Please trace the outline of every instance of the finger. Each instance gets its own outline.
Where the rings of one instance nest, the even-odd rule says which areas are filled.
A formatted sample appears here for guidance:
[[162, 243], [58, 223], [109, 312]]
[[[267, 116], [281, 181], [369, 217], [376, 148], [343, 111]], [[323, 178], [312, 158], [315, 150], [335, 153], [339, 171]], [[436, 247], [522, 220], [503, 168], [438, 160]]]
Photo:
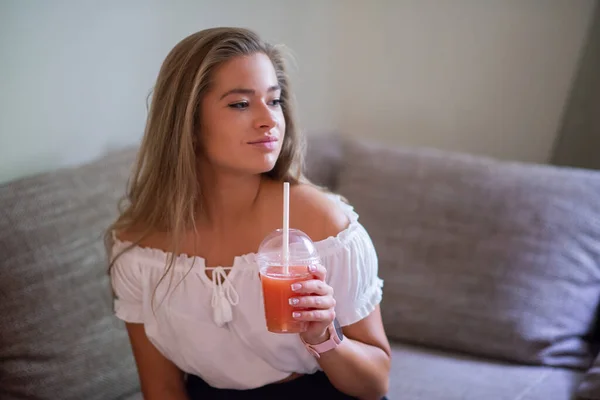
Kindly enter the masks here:
[[334, 308], [336, 303], [334, 298], [331, 296], [302, 296], [300, 297], [293, 297], [289, 299], [289, 304], [295, 307], [303, 308], [324, 309]]
[[334, 320], [335, 316], [335, 312], [332, 308], [325, 310], [296, 311], [292, 313], [293, 318], [300, 321], [317, 322], [330, 323]]
[[324, 282], [320, 280], [305, 280], [307, 281], [297, 282], [291, 285], [291, 288], [293, 292], [301, 294], [314, 294], [324, 296], [329, 295], [333, 295], [333, 289], [329, 285]]
[[319, 264], [315, 265], [312, 265], [308, 267], [309, 271], [310, 272], [318, 279], [324, 281], [325, 281], [327, 273], [327, 271], [325, 267]]

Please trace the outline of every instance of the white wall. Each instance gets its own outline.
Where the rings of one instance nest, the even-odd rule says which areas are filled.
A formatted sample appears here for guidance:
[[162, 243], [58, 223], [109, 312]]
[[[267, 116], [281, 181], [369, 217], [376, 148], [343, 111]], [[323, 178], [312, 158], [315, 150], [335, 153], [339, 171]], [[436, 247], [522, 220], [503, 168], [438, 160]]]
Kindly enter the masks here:
[[193, 31], [216, 25], [238, 25], [256, 29], [270, 40], [287, 44], [296, 55], [298, 69], [292, 74], [300, 106], [301, 124], [309, 131], [340, 130], [350, 135], [359, 135], [406, 145], [426, 145], [531, 161], [547, 161], [595, 1], [591, 0], [452, 0], [377, 1], [355, 0], [244, 0], [214, 1], [204, 0], [101, 2], [81, 1], [5, 0], [0, 3], [0, 182], [66, 165], [87, 161], [110, 149], [134, 143], [140, 139], [145, 117], [145, 102], [164, 56], [177, 41]]

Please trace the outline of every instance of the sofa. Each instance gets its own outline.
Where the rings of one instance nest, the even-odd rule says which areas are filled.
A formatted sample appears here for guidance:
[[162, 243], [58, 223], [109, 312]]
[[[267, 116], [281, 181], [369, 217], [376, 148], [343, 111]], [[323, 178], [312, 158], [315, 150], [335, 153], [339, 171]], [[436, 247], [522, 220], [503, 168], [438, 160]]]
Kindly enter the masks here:
[[[373, 240], [379, 257], [379, 273], [385, 284], [381, 308], [386, 332], [394, 348], [388, 398], [407, 400], [535, 400], [600, 399], [600, 361], [596, 360], [600, 342], [598, 315], [600, 295], [600, 172], [571, 168], [504, 161], [481, 156], [425, 148], [394, 146], [328, 134], [309, 135], [306, 174], [314, 182], [345, 197], [354, 207]], [[95, 400], [142, 399], [137, 373], [124, 325], [113, 316], [102, 234], [115, 215], [135, 154], [135, 147], [113, 151], [89, 163], [15, 180], [0, 186], [0, 399]]]

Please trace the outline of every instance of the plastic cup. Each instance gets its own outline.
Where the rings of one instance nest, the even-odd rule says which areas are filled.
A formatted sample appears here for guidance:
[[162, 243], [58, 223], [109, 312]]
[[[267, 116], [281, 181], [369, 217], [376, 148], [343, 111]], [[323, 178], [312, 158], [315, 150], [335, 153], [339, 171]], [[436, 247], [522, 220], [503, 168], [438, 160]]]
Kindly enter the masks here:
[[267, 236], [260, 245], [257, 255], [262, 286], [264, 308], [267, 330], [274, 333], [300, 333], [306, 331], [308, 325], [307, 321], [299, 321], [293, 318], [292, 312], [306, 310], [301, 308], [291, 306], [288, 301], [292, 297], [298, 297], [303, 295], [292, 291], [291, 287], [292, 283], [313, 279], [313, 275], [309, 272], [308, 267], [320, 263], [320, 259], [313, 243], [307, 235], [301, 231], [294, 229], [289, 229], [289, 256], [286, 264], [283, 256], [282, 247], [284, 236], [283, 230], [278, 229]]

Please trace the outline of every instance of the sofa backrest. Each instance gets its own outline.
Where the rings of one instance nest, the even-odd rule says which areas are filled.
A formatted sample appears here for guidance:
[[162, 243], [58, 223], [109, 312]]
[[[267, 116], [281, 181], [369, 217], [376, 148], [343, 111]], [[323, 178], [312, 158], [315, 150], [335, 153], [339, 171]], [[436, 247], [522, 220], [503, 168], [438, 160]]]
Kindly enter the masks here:
[[383, 317], [387, 332], [393, 338], [413, 343], [528, 364], [541, 364], [586, 369], [594, 356], [592, 338], [600, 296], [600, 172], [502, 161], [484, 157], [426, 149], [397, 147], [353, 140], [345, 141], [335, 189], [352, 203], [373, 240], [379, 255], [380, 274], [384, 281]]
[[333, 191], [337, 188], [343, 155], [343, 140], [341, 136], [334, 132], [330, 132], [320, 133], [316, 132], [308, 136], [304, 171], [306, 176], [313, 183]]
[[123, 192], [134, 155], [133, 150], [123, 150], [80, 168], [71, 168], [19, 180], [0, 186], [0, 399], [94, 399], [103, 400], [120, 399], [139, 390], [138, 377], [124, 325], [113, 316], [111, 296], [102, 237], [104, 231], [115, 216], [117, 201]]

